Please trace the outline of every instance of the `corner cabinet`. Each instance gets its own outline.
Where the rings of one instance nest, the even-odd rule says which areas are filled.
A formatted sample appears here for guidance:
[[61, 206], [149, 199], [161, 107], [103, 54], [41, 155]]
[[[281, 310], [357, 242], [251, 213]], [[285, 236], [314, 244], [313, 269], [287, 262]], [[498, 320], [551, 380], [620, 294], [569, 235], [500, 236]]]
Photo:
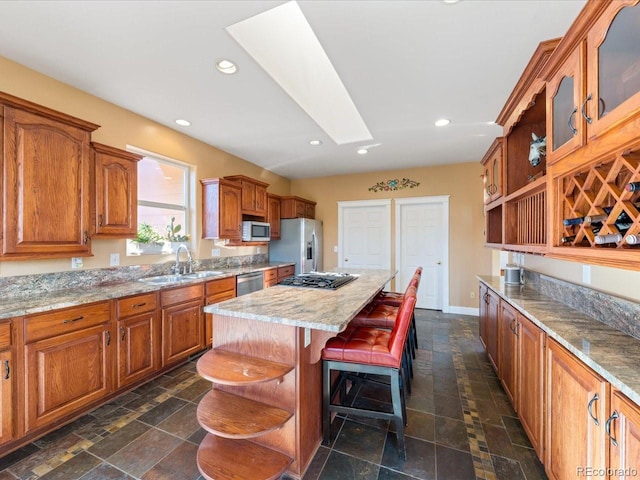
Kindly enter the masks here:
[[93, 182], [92, 237], [121, 238], [132, 238], [136, 236], [137, 232], [137, 162], [144, 157], [94, 142], [91, 144], [93, 156]]
[[239, 183], [222, 178], [202, 179], [202, 236], [206, 239], [226, 239], [240, 242], [242, 238], [242, 215], [241, 211], [242, 189]]
[[90, 164], [91, 160], [90, 135], [97, 125], [21, 100], [6, 94], [0, 94], [0, 120], [3, 124], [2, 135], [2, 196], [3, 232], [1, 254], [3, 260], [26, 258], [52, 258], [90, 255]]

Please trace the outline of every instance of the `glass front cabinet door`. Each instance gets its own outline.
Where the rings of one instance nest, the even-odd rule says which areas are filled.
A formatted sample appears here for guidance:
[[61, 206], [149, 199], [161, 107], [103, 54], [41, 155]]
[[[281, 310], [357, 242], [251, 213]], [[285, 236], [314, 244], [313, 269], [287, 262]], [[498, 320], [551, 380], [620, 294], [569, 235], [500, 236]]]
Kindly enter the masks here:
[[640, 0], [621, 0], [612, 2], [589, 31], [587, 38], [587, 63], [588, 73], [587, 78], [586, 115], [588, 138], [592, 138], [640, 113]]

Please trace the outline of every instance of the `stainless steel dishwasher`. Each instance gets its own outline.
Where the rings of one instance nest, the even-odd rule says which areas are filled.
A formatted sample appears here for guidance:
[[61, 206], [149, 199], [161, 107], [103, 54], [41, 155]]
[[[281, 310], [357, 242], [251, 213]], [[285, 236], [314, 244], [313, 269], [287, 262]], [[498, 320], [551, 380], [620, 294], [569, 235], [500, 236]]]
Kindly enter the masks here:
[[263, 271], [258, 271], [260, 272], [255, 272], [237, 275], [237, 284], [236, 295], [239, 296], [257, 291], [263, 289]]

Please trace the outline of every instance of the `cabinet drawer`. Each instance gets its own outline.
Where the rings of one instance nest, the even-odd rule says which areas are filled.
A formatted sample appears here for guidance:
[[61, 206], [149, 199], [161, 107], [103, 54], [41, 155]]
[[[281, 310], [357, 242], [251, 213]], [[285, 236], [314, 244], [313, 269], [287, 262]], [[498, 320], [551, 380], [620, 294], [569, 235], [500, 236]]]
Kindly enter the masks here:
[[162, 307], [192, 300], [196, 300], [203, 297], [204, 289], [204, 285], [202, 284], [188, 286], [162, 291], [160, 295], [161, 301]]
[[149, 294], [139, 295], [117, 300], [117, 312], [118, 318], [124, 318], [130, 316], [148, 312], [155, 310], [157, 306], [157, 296], [154, 292]]
[[270, 282], [274, 280], [277, 280], [278, 276], [278, 269], [276, 268], [272, 268], [274, 269], [270, 269], [264, 270], [264, 281], [265, 283]]
[[49, 312], [28, 317], [25, 318], [25, 341], [29, 342], [70, 332], [109, 322], [111, 317], [110, 302], [99, 303]]
[[233, 292], [232, 299], [235, 295], [236, 285], [236, 276], [226, 278], [209, 281], [206, 284], [205, 292], [207, 297], [218, 294], [222, 292]]
[[5, 348], [11, 346], [11, 322], [5, 322], [0, 324], [0, 350]]
[[229, 291], [224, 291], [207, 297], [206, 300], [206, 304], [208, 305], [218, 303], [227, 300], [232, 299], [236, 297], [235, 292]]
[[283, 279], [294, 275], [295, 271], [295, 267], [293, 266], [286, 266], [282, 267], [278, 267], [278, 281], [284, 280]]

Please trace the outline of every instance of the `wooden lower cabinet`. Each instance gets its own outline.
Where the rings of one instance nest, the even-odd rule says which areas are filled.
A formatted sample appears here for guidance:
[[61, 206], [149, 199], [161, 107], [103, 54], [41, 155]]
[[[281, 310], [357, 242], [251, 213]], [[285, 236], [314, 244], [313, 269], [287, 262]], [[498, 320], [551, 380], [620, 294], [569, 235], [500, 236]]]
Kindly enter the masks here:
[[517, 361], [517, 337], [518, 319], [516, 310], [507, 302], [500, 300], [499, 304], [498, 321], [498, 346], [499, 368], [498, 375], [505, 391], [513, 406], [517, 407], [516, 375], [518, 366]]
[[264, 288], [268, 288], [278, 284], [278, 269], [275, 267], [264, 270], [263, 282]]
[[550, 479], [559, 480], [578, 478], [587, 475], [588, 470], [607, 471], [608, 438], [605, 434], [605, 424], [608, 417], [610, 385], [603, 379], [555, 341], [548, 338], [546, 354], [546, 430], [545, 469]]
[[1, 445], [13, 439], [14, 429], [13, 423], [14, 419], [13, 390], [14, 390], [15, 366], [13, 356], [11, 350], [0, 351], [0, 445]]
[[[217, 303], [237, 297], [236, 296], [236, 276], [208, 281], [205, 285], [205, 296], [206, 294], [205, 304], [208, 305]], [[213, 323], [213, 315], [209, 313], [205, 313], [205, 340], [206, 346], [212, 346], [214, 328]]]
[[278, 267], [277, 272], [277, 282], [279, 283], [286, 278], [293, 276], [295, 273], [295, 266], [291, 265], [286, 265], [288, 266], [284, 266]]
[[605, 424], [605, 428], [610, 438], [610, 479], [616, 479], [635, 478], [640, 470], [640, 407], [631, 401], [621, 393], [615, 390], [611, 394], [611, 414]]
[[485, 340], [486, 350], [490, 361], [496, 371], [499, 371], [499, 352], [498, 348], [499, 334], [498, 326], [499, 314], [499, 305], [500, 301], [498, 296], [493, 291], [488, 289], [484, 298], [486, 304], [485, 309]]
[[544, 364], [545, 358], [544, 353], [546, 338], [545, 333], [530, 320], [518, 313], [517, 344], [517, 362], [518, 366], [516, 376], [516, 409], [521, 422], [539, 458], [543, 459], [544, 431], [544, 377], [545, 373]]
[[202, 320], [203, 312], [204, 284], [188, 286], [165, 290], [160, 293], [162, 309], [162, 368], [186, 359], [191, 355], [203, 349], [205, 345], [204, 324]]
[[25, 429], [26, 433], [74, 413], [108, 395], [112, 391], [111, 369], [113, 338], [109, 325], [104, 324], [28, 343], [25, 347], [26, 396], [25, 401], [26, 408]]
[[117, 328], [118, 343], [117, 356], [117, 388], [124, 387], [151, 375], [159, 368], [160, 340], [159, 324], [157, 312], [157, 294], [151, 293], [117, 300], [118, 321]]
[[488, 293], [488, 287], [481, 282], [479, 285], [479, 312], [478, 323], [479, 321], [478, 330], [479, 338], [486, 351], [487, 346], [486, 341], [487, 331], [486, 333], [487, 317], [487, 310], [488, 304], [486, 300]]

